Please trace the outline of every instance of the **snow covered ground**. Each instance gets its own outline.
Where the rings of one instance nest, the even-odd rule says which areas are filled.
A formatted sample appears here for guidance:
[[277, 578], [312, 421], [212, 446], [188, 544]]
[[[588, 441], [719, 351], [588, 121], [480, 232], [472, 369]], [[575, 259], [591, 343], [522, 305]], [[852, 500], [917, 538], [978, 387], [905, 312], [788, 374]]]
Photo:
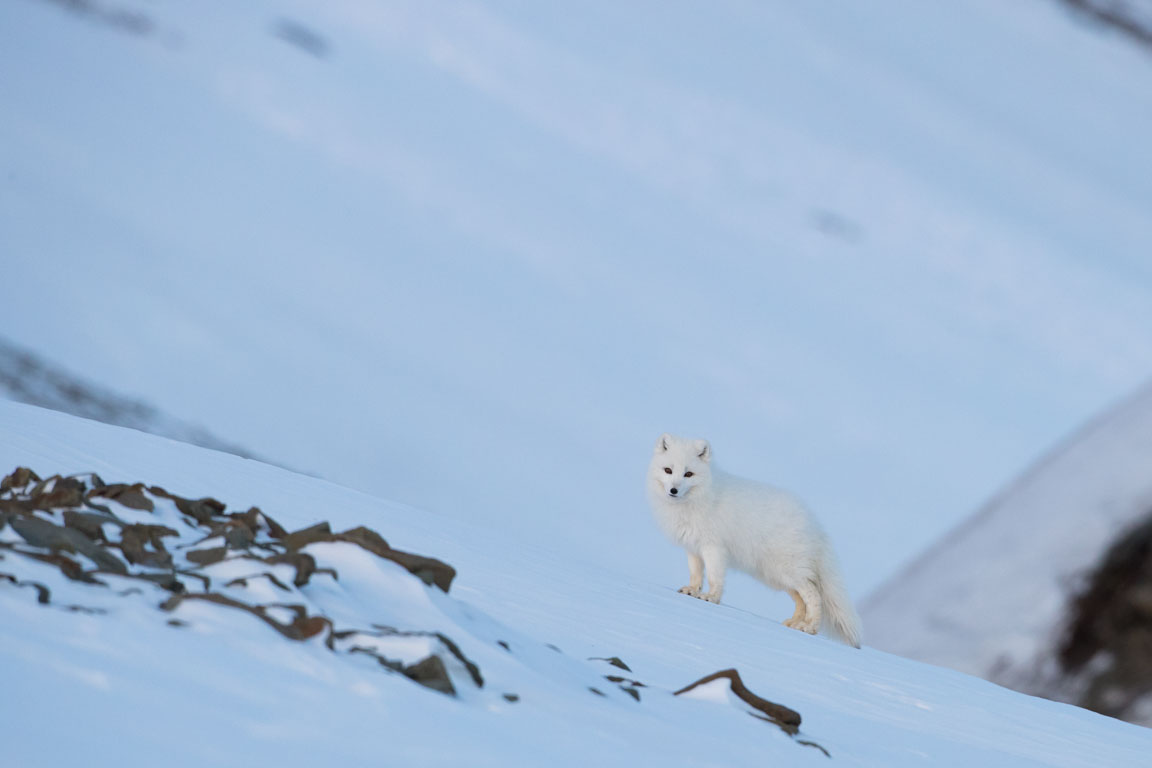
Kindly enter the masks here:
[[[532, 542], [570, 541], [590, 563], [637, 578], [682, 579], [681, 556], [647, 528], [641, 478], [653, 439], [665, 430], [711, 438], [725, 468], [794, 490], [811, 503], [837, 543], [851, 591], [862, 596], [1073, 425], [1144, 380], [1152, 369], [1152, 218], [1152, 70], [1145, 52], [1043, 0], [833, 3], [588, 0], [563, 10], [531, 1], [127, 0], [0, 2], [0, 256], [7, 290], [0, 304], [0, 328], [9, 337], [124, 395], [143, 399], [270, 459], [483, 527], [521, 529]], [[731, 603], [757, 612], [772, 604], [755, 585], [733, 580]]]
[[[403, 630], [436, 630], [450, 637], [484, 675], [481, 689], [455, 669], [458, 698], [432, 691], [360, 654], [333, 653], [317, 638], [291, 641], [248, 613], [187, 600], [170, 613], [156, 607], [171, 595], [149, 585], [129, 594], [63, 580], [55, 570], [5, 551], [0, 570], [44, 581], [54, 591], [51, 605], [38, 604], [36, 591], [0, 579], [0, 666], [3, 670], [1, 763], [26, 768], [79, 764], [95, 766], [408, 765], [598, 765], [1127, 766], [1147, 765], [1152, 732], [1065, 705], [1024, 696], [972, 677], [785, 629], [778, 618], [679, 596], [676, 584], [641, 580], [581, 561], [581, 550], [559, 539], [544, 550], [514, 527], [482, 526], [397, 504], [257, 462], [21, 404], [0, 402], [0, 467], [29, 466], [41, 473], [97, 472], [106, 481], [142, 481], [191, 498], [212, 495], [239, 512], [255, 504], [290, 531], [327, 519], [335, 530], [365, 525], [378, 530], [394, 547], [443, 559], [459, 570], [448, 594], [359, 549], [310, 544], [318, 560], [337, 569], [339, 581], [319, 573], [291, 596], [342, 627], [384, 624]], [[831, 757], [750, 716], [727, 696], [675, 697], [671, 693], [709, 673], [734, 666], [752, 692], [802, 713], [801, 738], [819, 743]], [[182, 530], [188, 523], [160, 500], [151, 514], [100, 499], [126, 518], [162, 521]], [[603, 678], [621, 671], [591, 657], [620, 657], [632, 668], [621, 675], [644, 682], [638, 702]], [[275, 596], [278, 587], [252, 581], [229, 594]], [[68, 603], [105, 609], [105, 614], [68, 610]], [[0, 540], [18, 540], [9, 525]], [[235, 570], [236, 560], [210, 566]]]

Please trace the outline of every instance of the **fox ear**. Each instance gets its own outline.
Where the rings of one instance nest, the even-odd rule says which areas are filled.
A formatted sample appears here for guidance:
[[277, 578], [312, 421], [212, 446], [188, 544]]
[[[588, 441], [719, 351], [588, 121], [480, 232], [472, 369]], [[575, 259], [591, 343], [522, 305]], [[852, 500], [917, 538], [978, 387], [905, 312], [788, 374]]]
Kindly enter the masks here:
[[710, 443], [707, 440], [699, 439], [694, 442], [694, 448], [699, 458], [705, 462], [710, 462], [712, 452], [711, 451]]
[[669, 448], [669, 446], [672, 441], [672, 435], [668, 433], [665, 433], [656, 441], [655, 452], [666, 452]]

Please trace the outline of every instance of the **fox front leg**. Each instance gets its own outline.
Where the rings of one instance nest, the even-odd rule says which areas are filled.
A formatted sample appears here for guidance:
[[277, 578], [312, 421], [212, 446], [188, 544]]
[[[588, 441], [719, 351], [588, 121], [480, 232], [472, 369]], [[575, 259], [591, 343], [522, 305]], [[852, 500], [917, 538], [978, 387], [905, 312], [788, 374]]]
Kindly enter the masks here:
[[703, 583], [704, 564], [702, 558], [697, 554], [692, 552], [688, 552], [688, 560], [690, 575], [690, 584], [680, 588], [678, 592], [699, 598], [701, 594]]
[[719, 603], [723, 594], [726, 571], [726, 553], [723, 549], [716, 547], [707, 547], [702, 549], [701, 554], [707, 574], [709, 586], [709, 591], [701, 596], [702, 599], [715, 603]]

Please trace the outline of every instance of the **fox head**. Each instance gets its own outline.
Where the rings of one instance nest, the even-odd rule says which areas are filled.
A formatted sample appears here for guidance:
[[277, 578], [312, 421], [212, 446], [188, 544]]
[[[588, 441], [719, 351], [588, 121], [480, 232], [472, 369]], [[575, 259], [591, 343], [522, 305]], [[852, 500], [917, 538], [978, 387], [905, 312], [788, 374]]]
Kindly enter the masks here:
[[654, 497], [672, 500], [691, 498], [693, 490], [710, 481], [712, 452], [708, 440], [682, 438], [666, 433], [657, 440], [649, 470], [649, 490]]

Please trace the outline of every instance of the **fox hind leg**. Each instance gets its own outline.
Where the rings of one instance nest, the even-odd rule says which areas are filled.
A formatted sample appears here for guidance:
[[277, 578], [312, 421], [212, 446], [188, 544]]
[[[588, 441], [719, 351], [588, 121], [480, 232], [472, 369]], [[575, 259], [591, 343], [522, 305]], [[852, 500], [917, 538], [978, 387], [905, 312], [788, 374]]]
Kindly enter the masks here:
[[806, 579], [796, 587], [795, 592], [799, 598], [798, 605], [801, 601], [806, 609], [803, 618], [797, 621], [789, 620], [793, 623], [787, 625], [810, 634], [818, 634], [822, 620], [822, 602], [819, 590], [812, 581]]
[[788, 593], [795, 603], [795, 609], [793, 615], [782, 623], [789, 628], [797, 628], [804, 622], [807, 611], [804, 601], [796, 590], [788, 589]]

